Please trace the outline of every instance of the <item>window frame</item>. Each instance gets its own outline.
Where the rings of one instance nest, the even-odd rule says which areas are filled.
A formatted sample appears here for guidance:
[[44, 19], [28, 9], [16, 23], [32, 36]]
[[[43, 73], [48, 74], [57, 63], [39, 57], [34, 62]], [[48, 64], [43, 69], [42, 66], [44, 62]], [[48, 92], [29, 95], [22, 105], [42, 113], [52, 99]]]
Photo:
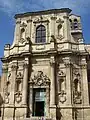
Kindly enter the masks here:
[[35, 43], [46, 43], [46, 30], [45, 26], [41, 24], [42, 25], [38, 25], [36, 28], [36, 32]]

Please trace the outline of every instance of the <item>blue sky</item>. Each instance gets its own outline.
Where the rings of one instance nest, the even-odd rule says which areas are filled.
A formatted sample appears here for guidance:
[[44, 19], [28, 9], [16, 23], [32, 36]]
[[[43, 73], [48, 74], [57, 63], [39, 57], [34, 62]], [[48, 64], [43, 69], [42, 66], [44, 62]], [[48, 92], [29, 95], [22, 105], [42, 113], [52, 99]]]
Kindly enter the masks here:
[[[82, 23], [83, 31], [84, 38], [86, 43], [90, 43], [90, 33], [89, 35], [90, 31], [90, 0], [85, 0], [87, 1], [83, 0], [0, 0], [0, 46], [1, 44], [0, 49], [0, 59], [3, 55], [4, 49], [4, 45], [8, 43], [12, 44], [13, 40], [14, 32], [14, 28], [15, 24], [14, 15], [17, 13], [29, 12], [33, 11], [49, 9], [56, 8], [62, 8], [64, 7], [72, 9], [72, 13], [80, 15], [82, 19]], [[1, 69], [1, 61], [0, 63], [0, 71]]]

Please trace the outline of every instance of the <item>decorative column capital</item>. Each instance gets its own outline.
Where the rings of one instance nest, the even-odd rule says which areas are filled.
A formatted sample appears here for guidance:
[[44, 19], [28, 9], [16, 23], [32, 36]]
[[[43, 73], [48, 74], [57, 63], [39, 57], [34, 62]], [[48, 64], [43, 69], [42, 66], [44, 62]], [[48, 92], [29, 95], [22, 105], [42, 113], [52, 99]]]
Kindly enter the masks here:
[[63, 16], [64, 19], [69, 19], [69, 17], [67, 16]]
[[12, 65], [11, 67], [12, 71], [16, 71], [18, 67], [17, 65]]
[[66, 57], [62, 59], [64, 60], [63, 61], [66, 67], [66, 68], [70, 67], [71, 63], [71, 58], [67, 57]]
[[51, 66], [55, 64], [55, 60], [54, 57], [51, 57], [50, 60], [50, 64]]
[[52, 15], [51, 20], [56, 20], [58, 18], [54, 16], [53, 17]]
[[17, 19], [16, 24], [20, 24], [21, 22], [22, 21], [18, 20]]
[[28, 19], [27, 22], [28, 23], [32, 22], [32, 20], [30, 19]]
[[71, 65], [71, 63], [65, 63], [66, 68], [69, 68]]
[[27, 68], [28, 68], [28, 63], [24, 63], [24, 66], [23, 64], [24, 69]]
[[87, 63], [85, 64], [81, 64], [81, 69], [87, 69]]
[[4, 66], [2, 68], [2, 72], [5, 73], [8, 71], [8, 67]]

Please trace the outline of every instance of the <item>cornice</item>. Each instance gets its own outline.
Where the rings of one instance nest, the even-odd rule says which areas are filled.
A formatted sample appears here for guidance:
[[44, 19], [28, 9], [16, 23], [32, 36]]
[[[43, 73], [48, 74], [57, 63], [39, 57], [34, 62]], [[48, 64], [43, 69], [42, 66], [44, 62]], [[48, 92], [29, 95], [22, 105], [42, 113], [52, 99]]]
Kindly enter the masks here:
[[29, 12], [18, 14], [17, 13], [14, 17], [15, 19], [29, 16], [41, 15], [44, 14], [42, 15], [48, 14], [52, 14], [52, 13], [56, 14], [57, 13], [61, 13], [65, 12], [70, 13], [71, 11], [71, 9], [67, 8], [63, 8], [59, 9], [53, 9], [40, 11], [33, 12]]
[[29, 52], [24, 52], [20, 54], [9, 55], [11, 56], [1, 58], [2, 63], [3, 62], [10, 61], [14, 59], [24, 58], [24, 57], [28, 56], [28, 57], [32, 54]]

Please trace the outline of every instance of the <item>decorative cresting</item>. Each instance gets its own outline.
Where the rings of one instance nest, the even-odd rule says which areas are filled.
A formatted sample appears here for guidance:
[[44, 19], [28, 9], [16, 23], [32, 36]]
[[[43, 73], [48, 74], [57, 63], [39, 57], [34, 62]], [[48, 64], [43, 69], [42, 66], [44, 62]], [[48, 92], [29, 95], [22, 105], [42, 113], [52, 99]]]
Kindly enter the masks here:
[[38, 71], [36, 75], [34, 75], [33, 79], [32, 77], [30, 82], [36, 86], [46, 86], [50, 84], [50, 79], [45, 75], [44, 74], [42, 71]]
[[22, 83], [23, 76], [21, 72], [18, 72], [17, 76], [16, 77], [16, 86], [15, 99], [17, 103], [21, 102], [22, 100], [21, 85]]
[[65, 82], [66, 84], [66, 77], [65, 73], [61, 70], [59, 68], [58, 75], [58, 83], [59, 87], [58, 85], [59, 91], [58, 89], [59, 101], [63, 104], [66, 100], [66, 90], [65, 92], [66, 87]]
[[74, 98], [73, 96], [74, 102], [76, 104], [80, 104], [82, 102], [81, 95], [81, 76], [79, 72], [79, 70], [74, 70], [73, 75], [73, 94]]

